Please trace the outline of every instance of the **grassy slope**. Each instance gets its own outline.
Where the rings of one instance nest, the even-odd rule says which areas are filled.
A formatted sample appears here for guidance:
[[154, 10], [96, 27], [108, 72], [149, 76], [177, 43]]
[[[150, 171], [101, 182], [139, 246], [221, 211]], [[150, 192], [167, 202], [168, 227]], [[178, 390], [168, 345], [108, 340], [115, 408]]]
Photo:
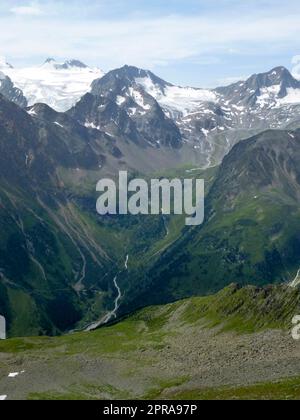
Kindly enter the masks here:
[[169, 398], [177, 400], [300, 400], [300, 378], [297, 378], [282, 380], [271, 383], [263, 383], [250, 386], [240, 387], [226, 387], [214, 389], [196, 390], [177, 393], [170, 393]]
[[[45, 367], [54, 363], [63, 369], [70, 359], [84, 355], [91, 361], [108, 360], [114, 364], [124, 363], [126, 376], [130, 376], [137, 372], [141, 375], [147, 377], [148, 367], [160, 358], [160, 351], [164, 350], [171, 339], [177, 335], [180, 328], [184, 331], [189, 328], [195, 333], [203, 328], [209, 329], [218, 327], [219, 333], [251, 334], [272, 329], [289, 329], [292, 317], [300, 311], [300, 295], [298, 290], [291, 290], [283, 286], [258, 289], [252, 287], [242, 288], [232, 285], [213, 296], [189, 299], [164, 306], [146, 308], [116, 324], [91, 333], [80, 333], [54, 338], [35, 338], [13, 339], [0, 342], [1, 359], [11, 357], [37, 363], [40, 359]], [[252, 397], [257, 398], [288, 398], [299, 397], [299, 379], [241, 387], [232, 387], [180, 390], [180, 386], [188, 381], [188, 377], [173, 373], [167, 378], [149, 378], [149, 384], [141, 394], [121, 388], [114, 388], [110, 383], [104, 384], [89, 383], [87, 379], [81, 379], [82, 383], [65, 387], [58, 383], [47, 391], [31, 392], [26, 397], [32, 399], [70, 399], [105, 398], [105, 394], [110, 398], [161, 398], [224, 399]], [[72, 363], [72, 370], [76, 369]]]
[[[300, 376], [299, 378], [285, 379], [271, 383], [263, 383], [250, 386], [240, 387], [233, 387], [211, 388], [196, 390], [177, 392], [167, 390], [182, 384], [180, 380], [161, 385], [161, 390], [152, 392], [145, 396], [145, 399], [182, 400], [191, 400], [195, 401], [200, 400], [206, 401], [211, 400], [300, 400]], [[29, 400], [84, 400], [89, 399], [88, 396], [78, 392], [61, 393], [51, 392], [49, 393], [33, 393], [29, 395]], [[163, 397], [161, 393], [168, 391]], [[107, 391], [113, 391], [111, 388]], [[126, 395], [122, 397], [126, 399]]]

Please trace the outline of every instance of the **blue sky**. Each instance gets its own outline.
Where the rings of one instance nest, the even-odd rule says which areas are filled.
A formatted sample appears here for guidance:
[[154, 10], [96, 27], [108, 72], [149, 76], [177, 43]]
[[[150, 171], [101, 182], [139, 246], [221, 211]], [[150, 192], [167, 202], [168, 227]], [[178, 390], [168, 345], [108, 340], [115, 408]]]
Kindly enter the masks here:
[[177, 84], [207, 87], [226, 84], [254, 73], [268, 70], [278, 65], [284, 65], [298, 74], [300, 58], [300, 0], [205, 0], [36, 0], [30, 1], [0, 0], [0, 55], [5, 57], [16, 66], [39, 64], [50, 56], [60, 60], [68, 58], [78, 58], [90, 65], [101, 67], [104, 71], [127, 64], [151, 69], [165, 79]]

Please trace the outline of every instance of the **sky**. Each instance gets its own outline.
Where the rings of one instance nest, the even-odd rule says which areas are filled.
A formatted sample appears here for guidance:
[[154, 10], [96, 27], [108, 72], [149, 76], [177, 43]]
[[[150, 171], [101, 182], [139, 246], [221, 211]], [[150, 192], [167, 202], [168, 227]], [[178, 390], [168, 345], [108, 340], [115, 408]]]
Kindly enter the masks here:
[[175, 84], [203, 87], [212, 87], [243, 79], [254, 73], [267, 71], [276, 66], [284, 65], [300, 78], [300, 0], [95, 0], [36, 0], [30, 1], [0, 0], [0, 54], [16, 67], [38, 65], [50, 56], [60, 61], [73, 58], [79, 59], [89, 65], [99, 67], [105, 71], [128, 64], [152, 70], [161, 77]]

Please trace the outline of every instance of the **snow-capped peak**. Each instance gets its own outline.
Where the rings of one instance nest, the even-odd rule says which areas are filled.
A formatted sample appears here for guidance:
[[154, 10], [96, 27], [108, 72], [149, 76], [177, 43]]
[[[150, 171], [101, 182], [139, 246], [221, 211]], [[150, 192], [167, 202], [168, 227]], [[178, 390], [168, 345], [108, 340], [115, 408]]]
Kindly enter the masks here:
[[57, 61], [53, 58], [47, 58], [44, 63], [45, 64], [50, 64], [54, 62], [55, 62]]
[[64, 61], [66, 62], [62, 65], [66, 68], [79, 68], [83, 69], [88, 68], [88, 66], [79, 60], [75, 59], [71, 59], [73, 60]]
[[53, 58], [49, 58], [45, 60], [46, 61], [42, 64], [41, 68], [43, 68], [51, 70], [74, 70], [87, 69], [88, 67], [87, 65], [80, 61], [75, 59], [68, 60], [64, 62], [60, 63], [58, 62]]
[[53, 58], [47, 58], [44, 63], [39, 67], [42, 69], [47, 69], [52, 70], [50, 69], [56, 70], [56, 66], [58, 65], [57, 61]]
[[42, 65], [17, 69], [12, 67], [0, 68], [2, 72], [8, 76], [18, 88], [22, 90], [28, 101], [29, 106], [39, 103], [44, 103], [58, 111], [63, 112], [69, 109], [85, 94], [90, 91], [91, 84], [95, 79], [99, 79], [104, 75], [103, 71], [98, 68], [90, 68], [78, 60], [70, 60], [60, 63], [53, 58], [48, 58]]

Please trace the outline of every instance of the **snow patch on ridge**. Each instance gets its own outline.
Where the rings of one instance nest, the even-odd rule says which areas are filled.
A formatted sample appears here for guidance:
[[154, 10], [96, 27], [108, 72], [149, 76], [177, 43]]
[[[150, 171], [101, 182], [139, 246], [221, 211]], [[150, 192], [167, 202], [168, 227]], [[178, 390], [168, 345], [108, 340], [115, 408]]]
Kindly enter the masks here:
[[281, 89], [281, 85], [274, 85], [269, 87], [260, 89], [260, 95], [257, 99], [257, 103], [261, 108], [272, 105], [276, 107], [279, 107], [283, 105], [296, 104], [300, 103], [300, 89], [288, 88], [287, 91], [287, 95], [283, 98], [278, 97]]
[[257, 100], [257, 104], [262, 108], [270, 104], [270, 101], [277, 101], [277, 98], [280, 91], [280, 85], [274, 85], [272, 86], [260, 89], [260, 96], [258, 96]]
[[287, 96], [283, 98], [278, 100], [278, 102], [280, 105], [289, 104], [295, 104], [300, 103], [300, 89], [287, 88]]
[[132, 98], [133, 98], [137, 105], [138, 105], [145, 110], [150, 110], [151, 108], [151, 106], [147, 104], [144, 103], [144, 99], [141, 93], [137, 90], [130, 87], [129, 89], [129, 93]]
[[95, 129], [99, 131], [101, 131], [101, 130], [100, 126], [96, 126], [93, 122], [86, 121], [84, 125], [86, 128], [90, 128]]
[[55, 121], [54, 124], [62, 128], [64, 128], [64, 126], [58, 122]]
[[117, 96], [116, 101], [117, 105], [119, 105], [119, 106], [123, 104], [126, 100], [127, 99], [121, 96]]
[[183, 116], [186, 116], [195, 111], [199, 108], [199, 106], [206, 102], [211, 102], [215, 103], [218, 102], [218, 98], [217, 94], [210, 90], [193, 88], [189, 87], [169, 86], [162, 87], [154, 83], [150, 77], [144, 78], [137, 78], [136, 83], [145, 89], [147, 93], [154, 97], [163, 108], [172, 114], [179, 113]]

